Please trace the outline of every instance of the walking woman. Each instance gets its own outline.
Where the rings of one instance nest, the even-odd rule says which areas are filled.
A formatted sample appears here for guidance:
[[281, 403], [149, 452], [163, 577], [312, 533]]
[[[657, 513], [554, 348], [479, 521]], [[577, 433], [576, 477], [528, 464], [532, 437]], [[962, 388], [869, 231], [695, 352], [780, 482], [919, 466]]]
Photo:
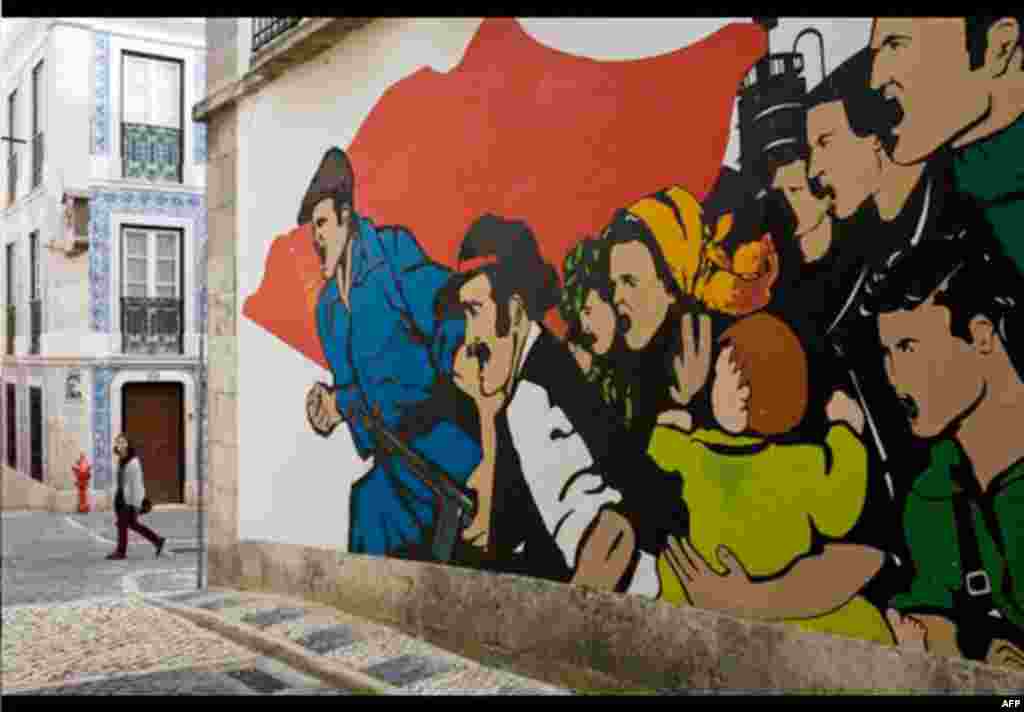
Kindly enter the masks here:
[[132, 529], [152, 543], [156, 548], [156, 556], [160, 557], [166, 540], [138, 521], [145, 494], [141, 462], [134, 448], [124, 434], [119, 434], [114, 440], [114, 453], [118, 458], [117, 487], [114, 499], [114, 509], [117, 517], [118, 539], [117, 550], [106, 557], [111, 560], [126, 559], [128, 529]]

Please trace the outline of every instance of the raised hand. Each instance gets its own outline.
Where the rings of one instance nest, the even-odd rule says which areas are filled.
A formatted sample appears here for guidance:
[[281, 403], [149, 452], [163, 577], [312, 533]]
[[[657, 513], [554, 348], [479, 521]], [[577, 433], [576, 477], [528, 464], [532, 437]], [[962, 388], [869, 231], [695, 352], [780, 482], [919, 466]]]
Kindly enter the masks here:
[[695, 338], [692, 313], [687, 313], [682, 316], [681, 333], [681, 350], [672, 362], [676, 384], [670, 388], [670, 395], [675, 402], [685, 407], [707, 382], [711, 367], [712, 340], [711, 335], [711, 318], [706, 314], [700, 314], [699, 319], [699, 342]]

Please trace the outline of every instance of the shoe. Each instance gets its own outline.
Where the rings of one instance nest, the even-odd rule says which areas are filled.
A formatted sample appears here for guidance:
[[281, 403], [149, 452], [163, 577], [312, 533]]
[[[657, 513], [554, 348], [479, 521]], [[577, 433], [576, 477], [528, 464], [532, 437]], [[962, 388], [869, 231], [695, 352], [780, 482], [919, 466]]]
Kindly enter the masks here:
[[115, 553], [110, 554], [105, 558], [108, 560], [121, 560], [126, 559], [126, 555], [122, 554]]
[[166, 542], [166, 538], [161, 538], [159, 542], [156, 547], [156, 558], [160, 557], [163, 549]]

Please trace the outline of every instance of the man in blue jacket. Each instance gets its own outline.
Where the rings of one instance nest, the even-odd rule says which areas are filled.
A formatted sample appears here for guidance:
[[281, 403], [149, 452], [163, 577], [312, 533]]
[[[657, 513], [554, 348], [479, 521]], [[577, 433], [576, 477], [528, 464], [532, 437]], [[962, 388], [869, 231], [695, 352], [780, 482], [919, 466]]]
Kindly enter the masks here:
[[401, 435], [412, 448], [463, 485], [481, 458], [480, 446], [466, 433], [473, 425], [457, 426], [456, 408], [449, 388], [454, 352], [461, 342], [464, 322], [435, 322], [433, 311], [434, 294], [447, 280], [451, 270], [430, 261], [407, 228], [377, 226], [354, 211], [354, 175], [347, 155], [339, 148], [328, 149], [302, 201], [297, 223], [312, 223], [316, 250], [320, 256], [325, 282], [316, 309], [317, 332], [334, 379], [333, 387], [315, 383], [306, 397], [307, 418], [316, 432], [326, 437], [345, 420], [358, 453], [364, 460], [374, 455], [374, 467], [353, 486], [351, 496], [349, 552], [418, 558], [429, 544], [436, 509], [433, 494], [400, 457], [378, 455], [372, 437], [358, 417], [349, 418], [353, 406], [368, 412], [376, 407], [385, 426]]

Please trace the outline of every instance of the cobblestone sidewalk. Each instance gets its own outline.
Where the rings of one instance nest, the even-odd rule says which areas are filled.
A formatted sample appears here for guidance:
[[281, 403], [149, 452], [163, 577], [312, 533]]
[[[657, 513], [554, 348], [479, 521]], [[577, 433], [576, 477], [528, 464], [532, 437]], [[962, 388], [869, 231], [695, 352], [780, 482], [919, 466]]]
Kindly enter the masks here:
[[342, 668], [353, 671], [352, 686], [358, 686], [362, 677], [378, 694], [461, 695], [569, 694], [573, 692], [505, 671], [488, 667], [382, 625], [350, 615], [335, 608], [307, 601], [259, 593], [231, 591], [207, 591], [151, 597], [155, 604], [170, 604], [192, 620], [209, 621], [220, 634], [234, 638], [244, 645], [265, 649], [275, 643], [287, 648], [290, 656], [286, 661], [293, 667], [303, 667], [303, 657], [307, 664]]
[[88, 695], [133, 694], [217, 695], [388, 694], [411, 695], [469, 695], [568, 694], [572, 692], [468, 660], [395, 630], [320, 604], [259, 593], [228, 591], [182, 592], [158, 594], [135, 594], [54, 605], [4, 606], [0, 682], [1, 694]]
[[56, 685], [71, 685], [80, 680], [111, 675], [188, 667], [244, 665], [259, 656], [249, 649], [146, 603], [139, 595], [41, 606], [29, 605], [2, 607], [3, 632], [0, 653], [0, 687], [5, 695], [20, 689]]

